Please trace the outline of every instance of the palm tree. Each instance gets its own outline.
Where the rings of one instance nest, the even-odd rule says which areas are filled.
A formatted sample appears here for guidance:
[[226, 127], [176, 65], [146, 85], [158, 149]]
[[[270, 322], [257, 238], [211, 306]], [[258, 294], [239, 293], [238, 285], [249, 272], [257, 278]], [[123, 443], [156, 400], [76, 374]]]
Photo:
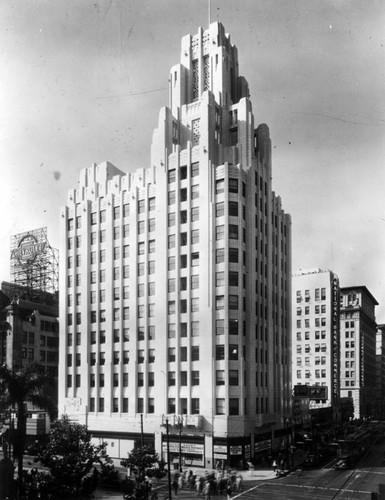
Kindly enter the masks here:
[[22, 486], [23, 468], [23, 458], [26, 441], [26, 407], [25, 403], [29, 402], [38, 407], [47, 411], [52, 419], [56, 414], [56, 405], [50, 395], [50, 386], [52, 386], [52, 379], [47, 376], [43, 366], [36, 363], [32, 363], [21, 368], [14, 368], [10, 369], [6, 365], [0, 366], [0, 398], [3, 404], [12, 409], [16, 412], [16, 428], [13, 432], [13, 437], [14, 455], [17, 459], [19, 486], [19, 492]]

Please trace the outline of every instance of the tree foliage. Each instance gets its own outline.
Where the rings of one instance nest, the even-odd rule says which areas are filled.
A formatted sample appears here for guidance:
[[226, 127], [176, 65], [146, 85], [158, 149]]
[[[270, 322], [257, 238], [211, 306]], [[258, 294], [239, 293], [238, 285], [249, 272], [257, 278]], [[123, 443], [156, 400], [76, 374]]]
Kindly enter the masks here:
[[145, 475], [152, 477], [154, 476], [160, 478], [166, 474], [165, 467], [165, 462], [159, 458], [158, 454], [154, 452], [153, 448], [149, 446], [144, 446], [140, 448], [133, 449], [127, 458], [121, 460], [121, 464], [123, 467], [130, 468], [138, 477], [139, 482], [144, 480]]
[[54, 498], [75, 498], [81, 495], [90, 495], [96, 487], [99, 474], [95, 466], [99, 464], [101, 468], [101, 473], [106, 470], [110, 473], [113, 468], [112, 461], [107, 454], [106, 450], [107, 442], [97, 445], [91, 444], [91, 435], [85, 426], [76, 423], [70, 422], [67, 416], [64, 416], [53, 424], [50, 432], [48, 442], [38, 448], [35, 459], [50, 470], [52, 480], [50, 487]]
[[18, 472], [19, 480], [21, 480], [23, 468], [23, 457], [26, 440], [26, 408], [25, 403], [30, 402], [35, 406], [48, 411], [51, 418], [56, 414], [56, 406], [52, 397], [50, 396], [51, 392], [52, 380], [45, 374], [44, 367], [36, 363], [32, 363], [24, 367], [18, 368], [8, 368], [6, 365], [0, 366], [0, 407], [5, 408], [12, 408], [16, 413], [16, 427], [12, 432], [12, 441], [14, 454], [18, 462]]

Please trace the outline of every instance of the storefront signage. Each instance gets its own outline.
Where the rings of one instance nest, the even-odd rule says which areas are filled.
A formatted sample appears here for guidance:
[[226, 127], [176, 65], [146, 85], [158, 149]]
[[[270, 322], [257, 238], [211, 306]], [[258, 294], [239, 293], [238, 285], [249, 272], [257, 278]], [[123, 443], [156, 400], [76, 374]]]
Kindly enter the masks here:
[[271, 439], [267, 440], [261, 441], [260, 442], [256, 442], [254, 446], [254, 449], [256, 453], [267, 449], [271, 448]]
[[231, 446], [229, 447], [230, 453], [230, 455], [242, 455], [242, 446]]
[[[202, 444], [190, 443], [186, 443], [182, 442], [181, 445], [181, 452], [184, 454], [196, 454], [203, 455], [204, 451], [204, 445]], [[171, 453], [179, 453], [179, 443], [174, 442], [170, 442], [169, 444], [169, 448]], [[163, 442], [162, 448], [164, 453], [168, 452], [167, 451], [167, 443]]]
[[340, 319], [339, 311], [340, 301], [340, 295], [339, 282], [337, 277], [333, 275], [332, 286], [332, 401], [334, 402], [338, 401], [339, 397], [339, 385], [340, 387], [339, 378], [339, 345], [340, 337], [339, 333]]
[[227, 454], [227, 446], [225, 445], [214, 445], [213, 448], [214, 453], [222, 453]]

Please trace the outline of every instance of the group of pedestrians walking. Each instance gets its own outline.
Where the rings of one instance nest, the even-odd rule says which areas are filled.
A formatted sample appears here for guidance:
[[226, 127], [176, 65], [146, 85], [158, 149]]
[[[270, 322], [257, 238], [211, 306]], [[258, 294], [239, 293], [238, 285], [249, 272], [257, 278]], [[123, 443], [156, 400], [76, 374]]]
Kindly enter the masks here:
[[190, 491], [195, 491], [197, 496], [203, 496], [205, 500], [209, 500], [213, 497], [220, 495], [226, 495], [228, 500], [230, 499], [233, 493], [241, 491], [242, 487], [242, 476], [238, 473], [230, 474], [220, 471], [209, 473], [207, 472], [203, 475], [194, 474], [191, 470], [180, 473], [181, 472], [176, 472], [172, 482], [172, 488], [175, 496], [178, 495], [178, 491], [182, 489], [186, 489]]

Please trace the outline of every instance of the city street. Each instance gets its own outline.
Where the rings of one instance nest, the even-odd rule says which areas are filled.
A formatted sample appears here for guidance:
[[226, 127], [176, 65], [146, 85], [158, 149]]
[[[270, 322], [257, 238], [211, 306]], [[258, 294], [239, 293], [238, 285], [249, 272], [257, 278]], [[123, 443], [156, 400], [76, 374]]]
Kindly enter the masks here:
[[[285, 500], [315, 499], [330, 500], [370, 500], [372, 492], [378, 493], [378, 485], [385, 482], [385, 462], [383, 461], [385, 449], [385, 443], [377, 441], [361, 460], [355, 469], [341, 470], [334, 470], [335, 459], [322, 468], [318, 469], [299, 469], [282, 478], [276, 478], [268, 471], [255, 472], [257, 479], [251, 478], [247, 481], [245, 476], [242, 492], [233, 494], [232, 499], [247, 500], [257, 499], [262, 500], [280, 499]], [[123, 495], [118, 493], [99, 490], [94, 497], [98, 500], [107, 499], [122, 499]], [[175, 497], [179, 500], [197, 500], [197, 495], [193, 492], [183, 490]], [[159, 500], [164, 500], [168, 495], [166, 482], [159, 486]], [[226, 498], [222, 496], [217, 499]]]

